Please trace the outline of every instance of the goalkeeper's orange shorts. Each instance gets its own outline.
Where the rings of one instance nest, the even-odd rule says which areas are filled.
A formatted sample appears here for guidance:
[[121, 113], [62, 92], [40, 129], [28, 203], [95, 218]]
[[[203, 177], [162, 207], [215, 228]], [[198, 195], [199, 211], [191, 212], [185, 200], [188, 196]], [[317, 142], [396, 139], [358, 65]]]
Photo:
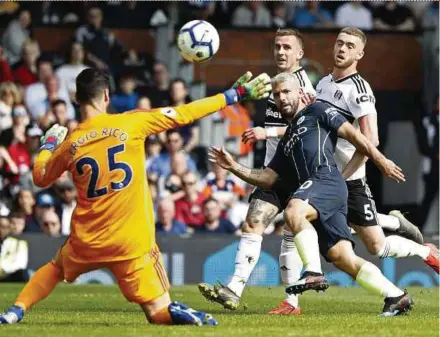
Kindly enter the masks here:
[[65, 282], [72, 282], [80, 275], [93, 270], [105, 268], [111, 271], [115, 277], [122, 293], [128, 301], [141, 304], [146, 303], [168, 292], [170, 286], [166, 272], [163, 266], [162, 257], [157, 245], [148, 253], [143, 257], [123, 261], [105, 262], [88, 262], [83, 260], [74, 253], [68, 241], [59, 250], [55, 258], [54, 263], [61, 268]]

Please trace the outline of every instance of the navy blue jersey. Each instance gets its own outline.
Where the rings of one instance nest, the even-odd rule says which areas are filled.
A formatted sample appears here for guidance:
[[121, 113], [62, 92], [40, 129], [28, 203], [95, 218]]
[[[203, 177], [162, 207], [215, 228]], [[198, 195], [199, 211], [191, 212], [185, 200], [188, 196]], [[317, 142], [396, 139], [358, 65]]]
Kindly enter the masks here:
[[334, 154], [338, 137], [336, 132], [339, 128], [346, 120], [336, 109], [323, 102], [315, 102], [297, 113], [296, 117], [289, 124], [284, 136], [279, 143], [274, 157], [268, 166], [280, 175], [283, 180], [295, 174], [300, 184], [306, 181], [313, 173], [318, 171], [322, 167], [327, 167], [331, 170], [337, 170]]

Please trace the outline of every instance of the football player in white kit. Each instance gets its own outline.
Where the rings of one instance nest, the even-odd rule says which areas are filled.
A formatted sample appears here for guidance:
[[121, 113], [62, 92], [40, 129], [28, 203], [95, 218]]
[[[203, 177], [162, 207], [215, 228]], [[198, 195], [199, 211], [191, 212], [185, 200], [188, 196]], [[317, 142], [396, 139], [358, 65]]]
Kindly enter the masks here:
[[[236, 254], [235, 269], [230, 283], [226, 286], [213, 286], [203, 283], [199, 285], [199, 289], [203, 296], [209, 300], [219, 303], [224, 307], [231, 310], [237, 309], [245, 286], [260, 256], [262, 236], [266, 228], [285, 207], [291, 192], [283, 188], [284, 184], [280, 183], [268, 192], [257, 187], [250, 196], [250, 204], [245, 224], [242, 229], [242, 234]], [[315, 91], [305, 71], [299, 63], [304, 54], [304, 42], [300, 33], [292, 29], [280, 29], [275, 33], [274, 56], [278, 73], [289, 72], [296, 76], [308, 100], [315, 96]], [[279, 140], [277, 132], [279, 128], [286, 127], [288, 123], [279, 112], [271, 95], [267, 102], [264, 128], [259, 127], [247, 130], [243, 136], [243, 142], [252, 142], [259, 138], [267, 139], [264, 165], [268, 164], [274, 156]], [[294, 236], [290, 234], [292, 241]]]
[[[348, 189], [348, 222], [365, 244], [369, 253], [380, 258], [392, 257], [397, 258], [417, 256], [438, 273], [439, 269], [438, 248], [431, 244], [423, 245], [423, 238], [417, 227], [412, 224], [398, 211], [392, 211], [390, 215], [378, 214], [365, 176], [365, 165], [367, 158], [356, 151], [352, 145], [343, 139], [339, 139], [335, 155], [336, 162], [346, 181]], [[364, 49], [366, 42], [366, 36], [360, 29], [347, 27], [341, 30], [336, 40], [333, 51], [334, 61], [333, 72], [322, 79], [317, 86], [317, 100], [325, 102], [335, 108], [373, 143], [378, 145], [377, 115], [374, 95], [369, 85], [357, 72], [357, 64], [364, 54]], [[292, 240], [285, 234], [282, 245], [281, 254], [285, 256], [279, 260], [283, 283], [287, 285], [286, 292], [297, 280], [302, 268], [302, 264]], [[297, 295], [291, 295], [287, 294], [287, 298], [281, 302], [280, 306], [272, 310], [270, 314], [296, 314], [291, 306], [299, 307]], [[399, 234], [385, 237], [382, 228], [386, 228]], [[284, 130], [278, 129], [277, 134], [282, 135]]]

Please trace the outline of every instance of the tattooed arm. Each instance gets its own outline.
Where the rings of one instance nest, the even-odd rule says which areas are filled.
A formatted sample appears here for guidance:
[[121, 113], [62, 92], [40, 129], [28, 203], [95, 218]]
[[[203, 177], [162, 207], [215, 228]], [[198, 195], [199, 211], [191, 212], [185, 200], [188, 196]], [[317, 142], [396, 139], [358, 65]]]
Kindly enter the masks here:
[[269, 168], [261, 169], [251, 169], [244, 166], [234, 161], [233, 165], [228, 170], [246, 182], [253, 185], [260, 187], [264, 189], [270, 189], [273, 184], [275, 183], [278, 178], [278, 174], [273, 170]]
[[212, 146], [209, 150], [209, 160], [214, 163], [231, 172], [246, 182], [253, 185], [260, 187], [264, 189], [270, 189], [273, 184], [275, 183], [278, 178], [278, 174], [273, 170], [269, 168], [263, 169], [251, 169], [244, 166], [236, 162], [228, 152], [223, 148], [220, 149]]

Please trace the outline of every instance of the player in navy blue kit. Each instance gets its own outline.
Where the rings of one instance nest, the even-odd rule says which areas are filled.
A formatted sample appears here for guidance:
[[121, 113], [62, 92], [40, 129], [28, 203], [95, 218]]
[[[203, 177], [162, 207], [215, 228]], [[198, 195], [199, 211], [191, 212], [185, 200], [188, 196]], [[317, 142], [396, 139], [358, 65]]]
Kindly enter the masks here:
[[363, 287], [384, 297], [385, 303], [382, 316], [394, 316], [411, 309], [413, 300], [407, 293], [401, 290], [384, 277], [377, 267], [354, 254], [351, 234], [347, 224], [347, 187], [334, 159], [334, 154], [338, 137], [342, 137], [354, 145], [358, 151], [371, 158], [384, 175], [397, 181], [405, 181], [404, 175], [399, 167], [385, 157], [333, 107], [321, 102], [314, 103], [306, 108], [301, 99], [303, 93], [296, 78], [286, 72], [276, 76], [272, 81], [272, 90], [277, 107], [285, 116], [289, 116], [290, 121], [285, 135], [278, 146], [274, 157], [265, 170], [249, 169], [235, 162], [225, 150], [213, 147], [210, 151], [210, 159], [247, 182], [268, 190], [279, 179], [290, 185], [292, 193], [284, 214], [286, 223], [294, 234], [294, 240], [304, 266], [305, 270], [300, 280], [292, 284], [286, 291], [294, 293], [300, 293], [307, 290], [324, 290], [329, 286], [322, 272], [319, 252], [339, 269], [349, 274]]

